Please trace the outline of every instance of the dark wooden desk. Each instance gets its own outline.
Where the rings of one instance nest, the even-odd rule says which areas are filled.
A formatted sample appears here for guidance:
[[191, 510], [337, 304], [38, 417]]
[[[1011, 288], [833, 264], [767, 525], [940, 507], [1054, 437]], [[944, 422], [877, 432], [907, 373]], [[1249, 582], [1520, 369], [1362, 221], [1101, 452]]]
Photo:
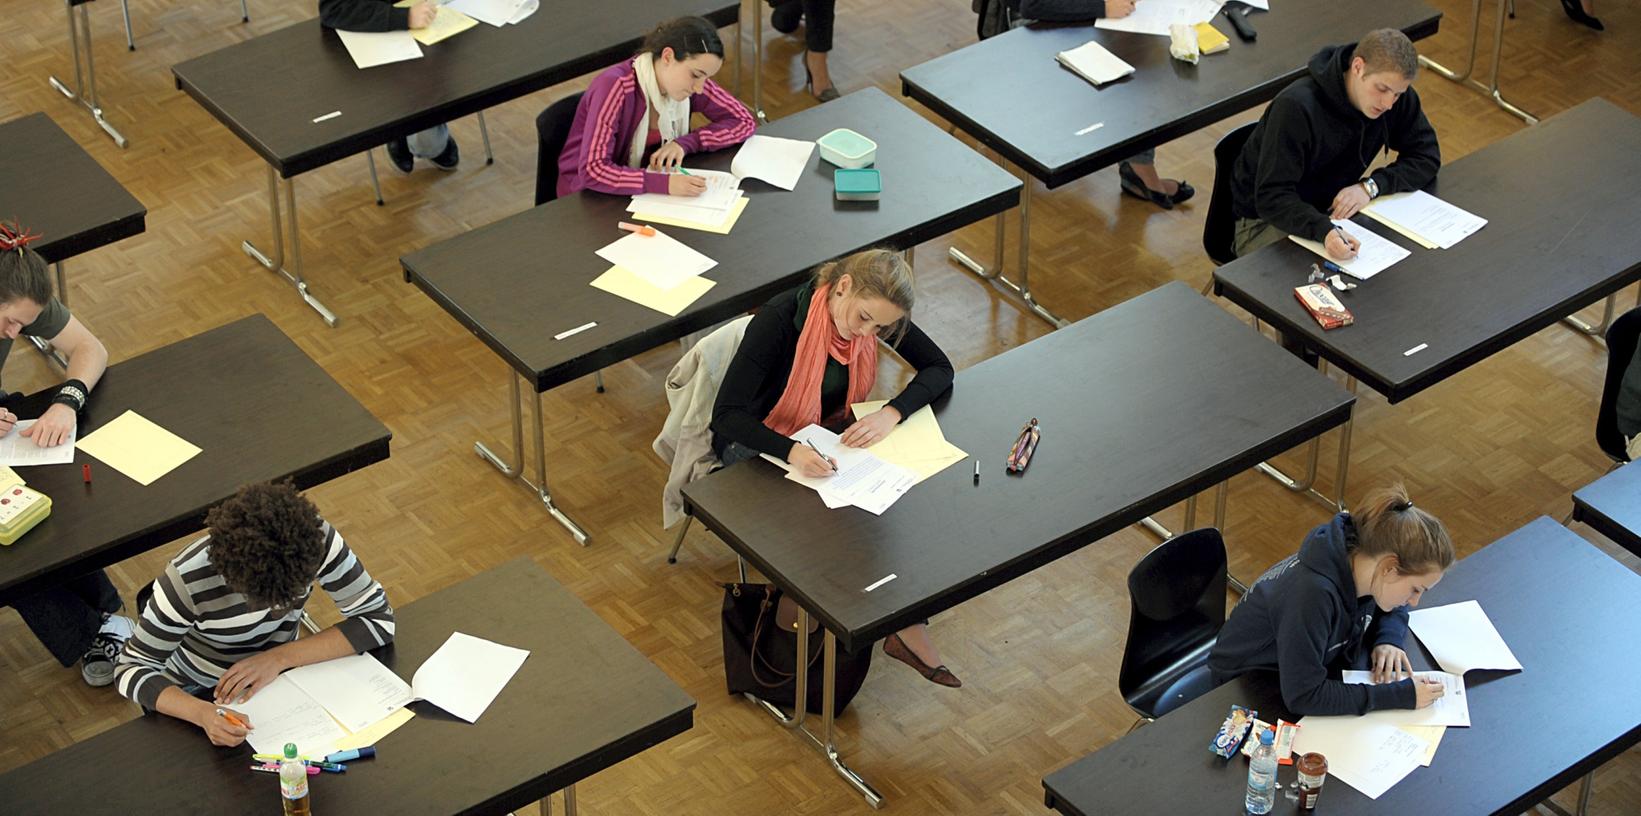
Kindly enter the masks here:
[[[1641, 578], [1547, 517], [1541, 517], [1457, 563], [1423, 601], [1426, 607], [1477, 599], [1525, 669], [1519, 672], [1471, 671], [1466, 676], [1473, 726], [1447, 729], [1430, 768], [1418, 768], [1375, 801], [1334, 778], [1325, 786], [1319, 811], [1331, 814], [1434, 813], [1519, 814], [1641, 740], [1641, 700], [1634, 692], [1641, 655]], [[1137, 801], [1154, 813], [1239, 812], [1245, 790], [1247, 762], [1239, 758], [1227, 765], [1206, 751], [1206, 743], [1233, 703], [1257, 708], [1263, 718], [1289, 717], [1273, 675], [1261, 673], [1240, 678], [1044, 778], [1047, 806], [1072, 816], [1127, 812]], [[1417, 670], [1436, 665], [1412, 635], [1407, 649]], [[1272, 814], [1294, 814], [1296, 806], [1280, 795]], [[1279, 770], [1284, 786], [1294, 780], [1292, 769]]]
[[[918, 485], [880, 517], [855, 508], [826, 510], [814, 492], [785, 479], [778, 468], [760, 459], [730, 467], [684, 487], [690, 512], [822, 623], [827, 643], [854, 650], [1079, 549], [1348, 420], [1354, 398], [1181, 283], [1174, 282], [960, 372], [949, 397], [935, 407], [947, 439], [984, 463], [978, 488], [966, 461]], [[1006, 476], [1002, 460], [1024, 421], [1037, 416], [1044, 429], [1041, 445], [1023, 477]], [[892, 573], [896, 578], [869, 592], [865, 589]]]
[[[1325, 332], [1302, 309], [1291, 290], [1304, 283], [1315, 254], [1285, 240], [1215, 270], [1215, 287], [1221, 295], [1292, 336], [1396, 404], [1641, 278], [1641, 232], [1633, 228], [1633, 203], [1610, 179], [1641, 177], [1641, 119], [1597, 97], [1443, 167], [1430, 193], [1490, 220], [1485, 228], [1448, 250], [1426, 250], [1363, 215], [1354, 220], [1413, 253], [1341, 298], [1356, 318], [1353, 326]], [[1543, 162], [1551, 150], [1566, 161]], [[1410, 355], [1405, 352], [1422, 343], [1427, 347]]]
[[[484, 23], [424, 50], [420, 59], [359, 70], [336, 34], [312, 19], [178, 64], [172, 68], [176, 84], [267, 162], [274, 254], [271, 258], [247, 242], [243, 248], [264, 266], [289, 278], [308, 303], [333, 327], [337, 318], [307, 290], [301, 271], [293, 177], [417, 131], [470, 114], [617, 63], [638, 50], [644, 32], [662, 20], [685, 15], [702, 15], [721, 27], [737, 23], [739, 4], [718, 0], [575, 0], [547, 4], [523, 23], [498, 28]], [[278, 188], [285, 179], [293, 267], [286, 270]], [[313, 121], [337, 110], [341, 115], [318, 122]]]
[[[1043, 26], [1016, 29], [901, 72], [902, 91], [1052, 189], [1272, 99], [1283, 87], [1305, 74], [1307, 61], [1323, 46], [1354, 41], [1372, 28], [1396, 27], [1416, 40], [1436, 33], [1441, 14], [1420, 0], [1379, 0], [1369, 3], [1342, 3], [1331, 0], [1285, 0], [1271, 12], [1248, 14], [1259, 35], [1255, 43], [1242, 42], [1222, 16], [1212, 23], [1232, 39], [1228, 52], [1206, 56], [1195, 67], [1170, 58], [1166, 38], [1098, 29], [1091, 25]], [[1137, 69], [1131, 76], [1099, 88], [1059, 65], [1054, 56], [1093, 40]], [[1065, 322], [1037, 304], [1030, 294], [1027, 253], [1021, 249], [1018, 291], [1037, 314], [1060, 326]], [[998, 245], [991, 273], [954, 249], [953, 257], [980, 274], [1002, 273], [1002, 221], [998, 221]], [[1029, 187], [1021, 203], [1022, 241], [1029, 240]]]
[[[754, 180], [745, 184], [750, 202], [729, 236], [665, 226], [667, 233], [719, 262], [706, 276], [718, 283], [675, 318], [588, 286], [610, 266], [594, 252], [620, 236], [614, 225], [627, 217], [628, 197], [589, 192], [561, 198], [401, 258], [407, 278], [513, 367], [515, 454], [522, 437], [516, 390], [519, 378], [539, 393], [761, 305], [776, 292], [796, 285], [818, 264], [870, 246], [909, 247], [1006, 209], [1016, 201], [1021, 183], [882, 92], [868, 88], [760, 128], [767, 135], [813, 140], [836, 127], [849, 127], [878, 142], [877, 165], [884, 175], [885, 194], [879, 202], [838, 202], [833, 198], [832, 166], [820, 160], [817, 148], [795, 191], [783, 191]], [[727, 170], [737, 148], [691, 158], [691, 165]], [[553, 335], [595, 320], [597, 327], [557, 341]], [[583, 542], [586, 535], [555, 510], [555, 514]], [[539, 416], [536, 421], [538, 463], [542, 449]]]
[[[351, 762], [346, 773], [312, 778], [314, 812], [342, 814], [501, 814], [564, 789], [573, 815], [573, 784], [692, 727], [695, 701], [569, 592], [528, 559], [518, 559], [396, 609], [396, 644], [377, 653], [386, 665], [406, 680], [455, 630], [532, 652], [477, 723], [468, 723], [424, 702], [411, 704], [417, 716], [380, 742], [376, 758]], [[215, 748], [194, 725], [161, 714], [134, 720], [0, 776], [0, 799], [11, 816], [118, 810], [131, 813], [256, 813], [277, 803], [277, 785], [267, 776], [249, 772], [251, 747]]]
[[[30, 486], [52, 497], [52, 515], [11, 546], [0, 548], [0, 605], [71, 576], [115, 563], [203, 528], [205, 512], [246, 483], [292, 478], [299, 488], [308, 488], [388, 457], [391, 433], [266, 318], [257, 314], [109, 367], [78, 420], [81, 438], [131, 409], [201, 448], [200, 453], [146, 488], [85, 453], [76, 451], [74, 464], [19, 468]], [[13, 397], [5, 405], [26, 419], [44, 412], [55, 388], [26, 397]], [[80, 464], [91, 463], [93, 484], [83, 484]]]
[[1610, 539], [1636, 554], [1641, 556], [1641, 462], [1632, 462], [1608, 474], [1573, 494], [1573, 519], [1587, 524]]
[[145, 229], [146, 208], [44, 113], [34, 113], [0, 125], [0, 218], [19, 220], [23, 226], [43, 237], [30, 246], [46, 260], [59, 266], [59, 299], [66, 301], [60, 266], [67, 259], [141, 232]]

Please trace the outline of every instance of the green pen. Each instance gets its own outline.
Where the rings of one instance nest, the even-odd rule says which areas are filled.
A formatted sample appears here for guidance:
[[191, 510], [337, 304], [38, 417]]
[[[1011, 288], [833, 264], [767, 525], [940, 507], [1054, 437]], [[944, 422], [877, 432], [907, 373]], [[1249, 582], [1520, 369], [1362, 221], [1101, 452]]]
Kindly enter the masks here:
[[686, 169], [682, 167], [677, 168], [677, 172], [687, 176], [692, 176], [692, 174]]

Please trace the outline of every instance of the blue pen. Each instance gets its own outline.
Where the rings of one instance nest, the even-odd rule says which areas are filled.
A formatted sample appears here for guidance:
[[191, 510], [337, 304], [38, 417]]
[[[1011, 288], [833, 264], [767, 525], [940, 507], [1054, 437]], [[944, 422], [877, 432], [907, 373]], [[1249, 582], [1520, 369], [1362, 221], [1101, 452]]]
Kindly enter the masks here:
[[1337, 264], [1325, 259], [1323, 259], [1321, 263], [1325, 269], [1331, 272], [1341, 274], [1349, 274], [1347, 270]]
[[362, 758], [373, 758], [376, 754], [374, 747], [362, 747], [364, 748], [353, 749], [336, 752], [326, 756], [324, 761], [332, 763], [341, 763]]

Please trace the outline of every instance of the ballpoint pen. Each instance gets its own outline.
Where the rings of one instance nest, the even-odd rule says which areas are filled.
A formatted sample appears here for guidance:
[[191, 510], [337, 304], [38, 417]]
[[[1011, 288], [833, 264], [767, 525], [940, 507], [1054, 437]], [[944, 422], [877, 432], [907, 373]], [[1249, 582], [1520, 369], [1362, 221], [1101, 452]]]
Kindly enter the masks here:
[[838, 472], [836, 461], [822, 453], [811, 441], [806, 439], [804, 443], [808, 446], [818, 455], [830, 465], [831, 469], [834, 473]]

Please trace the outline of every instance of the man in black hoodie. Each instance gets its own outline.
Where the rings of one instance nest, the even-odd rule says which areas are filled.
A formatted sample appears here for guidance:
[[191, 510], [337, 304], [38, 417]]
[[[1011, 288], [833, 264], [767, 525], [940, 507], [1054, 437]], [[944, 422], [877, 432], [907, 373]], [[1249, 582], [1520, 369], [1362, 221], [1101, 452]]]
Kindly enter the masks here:
[[[1417, 92], [1410, 86], [1418, 70], [1418, 54], [1405, 34], [1391, 28], [1369, 32], [1358, 44], [1324, 48], [1309, 62], [1309, 75], [1288, 86], [1276, 96], [1253, 131], [1232, 169], [1233, 210], [1237, 218], [1234, 251], [1240, 256], [1291, 234], [1321, 242], [1332, 257], [1343, 260], [1354, 256], [1359, 242], [1332, 228], [1331, 219], [1348, 219], [1378, 195], [1421, 189], [1434, 179], [1441, 164], [1437, 136], [1422, 111]], [[1369, 174], [1365, 172], [1379, 151], [1396, 150], [1398, 160]]]
[[[424, 29], [432, 24], [438, 12], [438, 4], [432, 0], [424, 0], [406, 8], [396, 7], [391, 0], [319, 0], [318, 5], [321, 25], [327, 28], [355, 32], [381, 32]], [[413, 170], [415, 157], [426, 158], [441, 170], [454, 171], [459, 163], [459, 149], [446, 124], [441, 123], [425, 130], [392, 139], [384, 146], [392, 163], [400, 172], [409, 173]]]

